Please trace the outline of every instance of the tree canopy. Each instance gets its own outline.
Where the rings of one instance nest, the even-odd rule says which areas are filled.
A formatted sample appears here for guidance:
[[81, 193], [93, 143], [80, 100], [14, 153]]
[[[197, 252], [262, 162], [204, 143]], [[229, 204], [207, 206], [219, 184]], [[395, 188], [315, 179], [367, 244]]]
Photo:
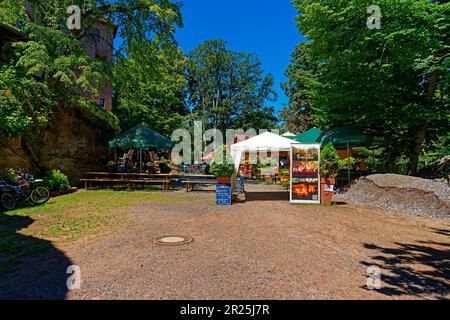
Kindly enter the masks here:
[[292, 63], [287, 72], [289, 80], [284, 86], [291, 102], [285, 113], [299, 114], [293, 119], [287, 118], [289, 125], [300, 125], [311, 117], [317, 125], [325, 128], [337, 125], [351, 124], [379, 137], [380, 144], [386, 147], [386, 158], [409, 156], [409, 173], [417, 172], [419, 157], [426, 144], [446, 135], [449, 130], [449, 44], [448, 40], [450, 3], [437, 4], [427, 0], [381, 0], [376, 3], [382, 11], [381, 28], [372, 30], [367, 27], [367, 3], [355, 0], [293, 0], [299, 12], [297, 19], [299, 30], [310, 40], [299, 45], [293, 55]]
[[276, 94], [273, 87], [273, 76], [269, 74], [265, 75], [261, 62], [254, 54], [248, 54], [240, 52], [235, 52], [227, 48], [225, 40], [211, 40], [203, 43], [188, 55], [187, 80], [187, 102], [194, 114], [199, 120], [203, 120], [206, 127], [221, 129], [265, 129], [272, 128], [277, 120], [274, 114], [274, 109], [265, 105], [266, 102], [275, 100]]
[[[29, 40], [9, 45], [11, 62], [0, 67], [0, 90], [2, 94], [0, 105], [0, 113], [7, 115], [5, 121], [0, 121], [0, 135], [5, 137], [33, 132], [33, 128], [45, 127], [50, 120], [52, 112], [57, 105], [64, 104], [80, 109], [94, 121], [103, 120], [106, 126], [113, 129], [119, 129], [119, 124], [115, 115], [107, 112], [91, 100], [105, 83], [113, 79], [113, 69], [116, 76], [114, 81], [118, 114], [124, 117], [120, 125], [127, 126], [135, 114], [135, 101], [142, 101], [149, 113], [153, 112], [154, 101], [159, 100], [170, 107], [182, 104], [181, 94], [184, 83], [180, 67], [184, 60], [182, 53], [177, 49], [173, 34], [177, 25], [182, 26], [180, 4], [166, 0], [118, 0], [114, 1], [94, 0], [52, 0], [48, 1], [32, 0], [23, 1], [3, 0], [0, 9], [1, 21], [27, 35]], [[89, 57], [85, 43], [92, 35], [92, 24], [102, 19], [117, 26], [121, 44], [115, 48], [114, 69], [102, 59]], [[67, 8], [71, 5], [78, 5], [82, 8], [81, 30], [68, 30], [66, 23], [68, 17]], [[165, 113], [167, 117], [167, 108], [160, 108], [158, 120], [149, 115], [147, 123], [154, 125]], [[136, 91], [132, 80], [138, 80], [142, 91]], [[145, 85], [151, 91], [142, 93]], [[121, 112], [125, 108], [130, 108], [129, 112]], [[163, 130], [168, 126], [161, 126], [157, 128]]]

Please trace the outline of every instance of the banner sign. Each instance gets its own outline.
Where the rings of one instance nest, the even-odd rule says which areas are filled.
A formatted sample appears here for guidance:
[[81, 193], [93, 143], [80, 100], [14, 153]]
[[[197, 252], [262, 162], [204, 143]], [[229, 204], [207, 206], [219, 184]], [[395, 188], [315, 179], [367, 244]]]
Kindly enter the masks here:
[[320, 144], [292, 144], [291, 151], [291, 165], [290, 200], [291, 204], [320, 204]]
[[217, 184], [216, 187], [216, 205], [219, 206], [231, 206], [232, 204], [231, 185], [227, 185]]

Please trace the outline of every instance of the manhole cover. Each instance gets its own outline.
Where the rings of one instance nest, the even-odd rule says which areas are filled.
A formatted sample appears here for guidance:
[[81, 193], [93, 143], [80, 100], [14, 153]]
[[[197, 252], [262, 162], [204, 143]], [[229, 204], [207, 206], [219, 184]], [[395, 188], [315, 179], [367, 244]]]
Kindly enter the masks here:
[[154, 240], [156, 244], [174, 246], [187, 244], [192, 242], [193, 240], [192, 238], [183, 236], [163, 236], [165, 237], [161, 237]]

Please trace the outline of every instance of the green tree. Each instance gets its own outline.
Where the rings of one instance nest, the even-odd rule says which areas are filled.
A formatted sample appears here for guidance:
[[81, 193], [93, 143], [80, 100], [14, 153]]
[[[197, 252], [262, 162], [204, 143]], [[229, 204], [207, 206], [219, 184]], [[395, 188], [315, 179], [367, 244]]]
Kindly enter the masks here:
[[[308, 63], [308, 69], [294, 59], [290, 81], [297, 86], [300, 79], [299, 94], [305, 96], [311, 104], [317, 124], [324, 127], [343, 124], [352, 124], [382, 138], [381, 147], [386, 147], [387, 157], [404, 159], [407, 155], [410, 174], [417, 171], [419, 157], [426, 141], [432, 141], [441, 135], [446, 135], [449, 130], [448, 116], [449, 112], [448, 87], [449, 49], [448, 36], [450, 3], [437, 4], [426, 0], [381, 0], [377, 2], [382, 11], [381, 30], [370, 30], [367, 26], [367, 3], [355, 0], [293, 0], [299, 12], [297, 19], [300, 31], [310, 40], [299, 47], [297, 55], [303, 56]], [[290, 101], [295, 104], [295, 97]], [[306, 93], [301, 91], [306, 87]]]
[[99, 59], [90, 59], [81, 40], [88, 35], [82, 31], [78, 32], [68, 32], [66, 24], [67, 16], [66, 9], [73, 1], [49, 1], [45, 2], [34, 0], [23, 1], [3, 0], [0, 9], [1, 22], [27, 35], [27, 41], [7, 44], [7, 49], [10, 60], [8, 65], [3, 65], [0, 70], [0, 90], [2, 94], [0, 111], [2, 115], [0, 119], [0, 136], [4, 138], [17, 135], [25, 135], [25, 142], [35, 137], [38, 130], [46, 127], [51, 120], [51, 116], [58, 106], [66, 105], [80, 109], [87, 117], [108, 128], [117, 128], [117, 119], [92, 102], [90, 97], [96, 95], [99, 89], [108, 79], [109, 74], [104, 72], [106, 63]]
[[[184, 121], [188, 111], [184, 108], [183, 90], [186, 83], [183, 71], [186, 63], [186, 58], [175, 42], [174, 35], [177, 26], [183, 27], [180, 3], [164, 0], [127, 1], [122, 0], [108, 5], [100, 6], [100, 10], [107, 10], [110, 14], [110, 18], [120, 25], [119, 34], [124, 40], [116, 53], [116, 59], [113, 70], [113, 85], [114, 89], [113, 112], [119, 117], [122, 129], [127, 129], [139, 124], [143, 124], [163, 134], [168, 135]], [[129, 10], [131, 6], [134, 10]]]
[[[28, 35], [28, 41], [11, 45], [11, 65], [0, 69], [0, 90], [3, 94], [0, 103], [0, 135], [4, 137], [32, 132], [35, 136], [34, 128], [45, 127], [54, 108], [63, 104], [77, 108], [91, 119], [100, 124], [104, 123], [108, 128], [118, 129], [118, 119], [112, 114], [107, 112], [91, 100], [105, 83], [112, 80], [113, 74], [111, 66], [101, 59], [90, 59], [85, 44], [92, 36], [92, 24], [103, 18], [117, 25], [121, 44], [115, 52], [116, 60], [116, 102], [127, 101], [128, 104], [119, 104], [119, 112], [130, 106], [130, 112], [118, 113], [125, 116], [123, 125], [127, 125], [141, 115], [136, 110], [137, 101], [142, 98], [141, 106], [144, 111], [158, 114], [148, 117], [150, 125], [163, 117], [175, 103], [174, 95], [178, 95], [178, 106], [182, 105], [182, 89], [184, 84], [181, 67], [184, 58], [175, 45], [174, 34], [176, 25], [182, 25], [180, 5], [168, 0], [50, 0], [46, 1], [36, 0], [19, 1], [13, 0], [2, 0], [0, 10], [1, 21]], [[68, 30], [66, 23], [68, 17], [67, 7], [75, 4], [82, 8], [81, 30]], [[134, 72], [140, 81], [138, 93], [143, 95], [139, 97], [132, 97], [135, 89], [132, 85]], [[168, 119], [160, 128], [171, 127], [180, 117]], [[165, 108], [157, 108], [151, 103], [158, 99]], [[143, 93], [146, 86], [150, 92], [146, 97]], [[34, 101], [27, 96], [38, 93]], [[132, 58], [128, 62], [127, 55]]]
[[177, 48], [175, 44], [168, 43], [160, 46], [153, 41], [146, 40], [137, 42], [128, 48], [127, 55], [118, 57], [114, 67], [114, 94], [113, 112], [120, 118], [122, 128], [130, 128], [138, 124], [143, 124], [163, 134], [170, 136], [171, 132], [180, 126], [187, 114], [183, 102], [183, 92], [186, 82], [183, 72], [186, 63], [186, 59], [181, 50]]
[[272, 74], [264, 75], [260, 60], [255, 55], [232, 51], [226, 47], [226, 42], [222, 40], [211, 40], [202, 44], [188, 55], [189, 61], [187, 71], [187, 104], [191, 107], [195, 117], [202, 119], [206, 127], [219, 129], [238, 128], [246, 129], [250, 128], [261, 129], [268, 129], [273, 127], [277, 120], [274, 114], [274, 108], [265, 106], [266, 101], [272, 101], [277, 97], [273, 87], [273, 78]]
[[281, 85], [289, 99], [288, 105], [281, 110], [281, 119], [283, 122], [285, 130], [292, 132], [303, 132], [315, 126], [315, 117], [313, 108], [313, 104], [311, 100], [313, 95], [314, 85], [316, 85], [315, 75], [317, 71], [317, 67], [308, 61], [309, 56], [306, 52], [309, 47], [304, 43], [300, 43], [296, 48], [292, 55], [291, 63], [286, 70], [286, 75], [289, 80]]

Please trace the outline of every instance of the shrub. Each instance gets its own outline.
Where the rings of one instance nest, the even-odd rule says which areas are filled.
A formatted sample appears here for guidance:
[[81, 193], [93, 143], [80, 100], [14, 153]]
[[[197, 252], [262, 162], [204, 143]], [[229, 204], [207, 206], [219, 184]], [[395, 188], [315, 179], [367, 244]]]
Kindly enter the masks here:
[[356, 159], [352, 157], [350, 157], [340, 160], [339, 161], [339, 169], [346, 169], [344, 170], [350, 169], [352, 170], [356, 168], [359, 163], [358, 159]]
[[320, 159], [321, 161], [320, 167], [320, 171], [323, 178], [335, 178], [338, 174], [339, 165], [340, 161], [338, 154], [332, 143], [328, 143], [322, 150]]
[[10, 168], [6, 170], [5, 179], [9, 182], [14, 183], [18, 181], [17, 176], [17, 175], [14, 169]]
[[56, 192], [61, 191], [66, 191], [70, 189], [71, 187], [69, 182], [68, 177], [59, 170], [53, 170], [49, 172], [48, 171], [46, 179], [45, 177], [44, 182], [51, 190]]
[[172, 169], [171, 168], [167, 163], [163, 162], [162, 161], [159, 165], [161, 173], [163, 174], [167, 174], [171, 173]]
[[233, 164], [213, 164], [211, 167], [210, 172], [217, 178], [227, 178], [232, 176], [235, 172], [235, 168]]
[[[218, 148], [216, 157], [213, 161], [213, 163], [210, 168], [210, 172], [217, 178], [227, 178], [232, 176], [235, 172], [235, 167], [233, 163], [229, 157], [227, 157], [227, 150], [226, 146], [221, 146], [223, 147]], [[221, 155], [219, 154], [222, 153]]]

